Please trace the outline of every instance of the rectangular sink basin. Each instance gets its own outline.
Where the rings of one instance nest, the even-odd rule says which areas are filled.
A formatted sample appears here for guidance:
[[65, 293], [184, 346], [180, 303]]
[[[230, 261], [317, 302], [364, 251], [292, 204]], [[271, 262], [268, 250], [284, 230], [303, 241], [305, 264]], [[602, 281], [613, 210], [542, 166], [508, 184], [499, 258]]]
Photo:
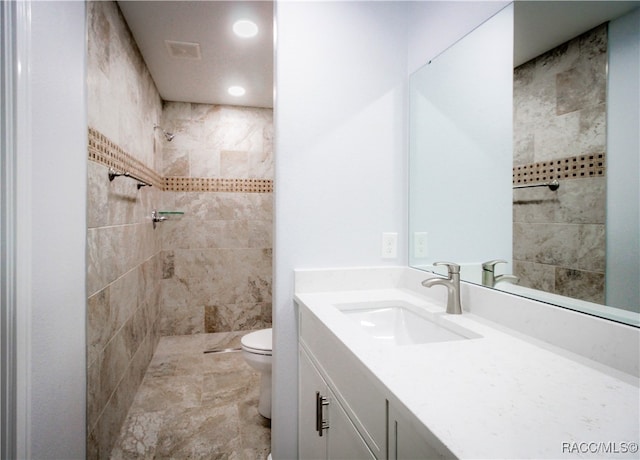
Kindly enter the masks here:
[[433, 315], [414, 305], [403, 301], [377, 301], [369, 302], [339, 304], [335, 306], [351, 320], [358, 324], [360, 328], [377, 340], [394, 345], [406, 345], [463, 340], [480, 337], [479, 335], [450, 322], [438, 315]]

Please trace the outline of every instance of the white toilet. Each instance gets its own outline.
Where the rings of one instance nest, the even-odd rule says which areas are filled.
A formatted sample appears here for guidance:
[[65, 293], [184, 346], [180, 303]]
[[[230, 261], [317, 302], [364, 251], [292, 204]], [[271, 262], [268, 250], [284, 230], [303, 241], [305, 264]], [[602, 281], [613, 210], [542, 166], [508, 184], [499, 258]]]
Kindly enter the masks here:
[[241, 338], [242, 351], [244, 358], [247, 364], [261, 373], [261, 383], [258, 407], [258, 411], [262, 416], [271, 419], [271, 385], [272, 363], [272, 328], [252, 332], [245, 335]]

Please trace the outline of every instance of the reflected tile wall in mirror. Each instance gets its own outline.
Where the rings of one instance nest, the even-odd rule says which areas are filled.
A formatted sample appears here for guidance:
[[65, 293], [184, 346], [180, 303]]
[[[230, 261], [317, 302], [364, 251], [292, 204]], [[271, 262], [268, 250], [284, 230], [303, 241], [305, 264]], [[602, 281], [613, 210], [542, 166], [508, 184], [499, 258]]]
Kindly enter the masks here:
[[[528, 165], [535, 165], [538, 170], [542, 161], [556, 168], [561, 185], [556, 192], [543, 188], [514, 190], [514, 215], [513, 244], [514, 272], [520, 279], [520, 285], [601, 304], [605, 303], [605, 204], [606, 182], [604, 160], [606, 153], [606, 95], [607, 25], [602, 25], [514, 69], [514, 167], [526, 171]], [[556, 160], [586, 158], [586, 162], [557, 162]], [[589, 169], [588, 159], [594, 157], [600, 165]], [[575, 173], [570, 167], [574, 163], [578, 165]]]

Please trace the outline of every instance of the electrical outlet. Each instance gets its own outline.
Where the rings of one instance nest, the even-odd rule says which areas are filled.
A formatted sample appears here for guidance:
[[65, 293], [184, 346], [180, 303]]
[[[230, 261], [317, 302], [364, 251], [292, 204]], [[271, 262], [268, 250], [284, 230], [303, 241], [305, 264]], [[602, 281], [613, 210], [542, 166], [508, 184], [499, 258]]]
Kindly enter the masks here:
[[382, 258], [388, 259], [397, 257], [397, 245], [398, 233], [382, 233]]
[[414, 258], [426, 258], [428, 255], [427, 232], [414, 232]]

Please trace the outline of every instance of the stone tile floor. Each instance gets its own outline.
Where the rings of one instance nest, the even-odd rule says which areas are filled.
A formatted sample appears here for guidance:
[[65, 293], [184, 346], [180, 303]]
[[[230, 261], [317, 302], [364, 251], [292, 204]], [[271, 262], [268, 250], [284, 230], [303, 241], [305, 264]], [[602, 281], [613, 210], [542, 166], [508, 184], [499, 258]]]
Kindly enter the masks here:
[[202, 353], [210, 349], [220, 349], [240, 346], [240, 338], [245, 332], [162, 337], [122, 427], [120, 437], [111, 453], [111, 460], [140, 459], [209, 459], [252, 460], [265, 459], [270, 451], [270, 421], [257, 414], [257, 406], [260, 374], [246, 364], [240, 352], [220, 353]]

